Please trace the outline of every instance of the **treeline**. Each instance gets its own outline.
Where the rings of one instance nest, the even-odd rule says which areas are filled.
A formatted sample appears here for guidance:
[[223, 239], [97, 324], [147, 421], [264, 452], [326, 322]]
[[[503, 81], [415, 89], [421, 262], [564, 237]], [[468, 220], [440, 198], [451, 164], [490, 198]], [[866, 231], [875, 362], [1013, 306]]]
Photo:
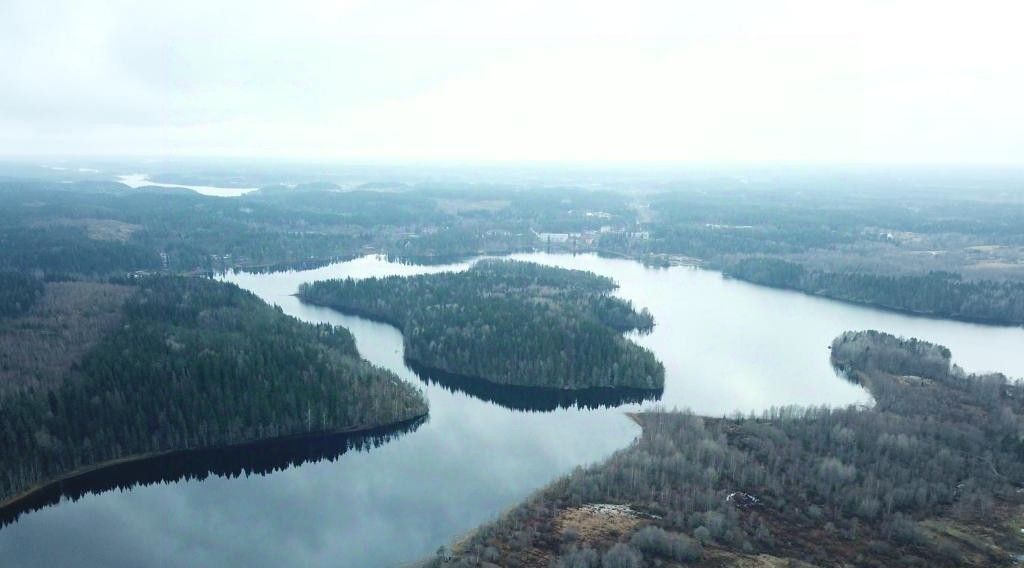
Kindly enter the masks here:
[[47, 391], [25, 390], [5, 398], [0, 416], [0, 502], [39, 483], [88, 466], [128, 457], [172, 450], [222, 446], [290, 435], [372, 428], [408, 420], [427, 413], [426, 400], [416, 388], [359, 358], [352, 336], [342, 328], [306, 325], [233, 285], [192, 278], [160, 277], [139, 281], [137, 290], [123, 307], [123, 323], [102, 339], [75, 366], [75, 378]]
[[0, 227], [0, 270], [25, 272], [34, 271], [41, 272], [49, 276], [72, 275], [100, 276], [144, 269], [160, 268], [160, 258], [156, 252], [139, 244], [93, 239], [80, 227], [57, 226], [41, 227]]
[[612, 280], [589, 273], [520, 262], [482, 260], [465, 272], [415, 276], [336, 280], [302, 285], [298, 295], [304, 301], [392, 323], [403, 330], [406, 357], [420, 365], [464, 377], [485, 379], [497, 384], [572, 389], [596, 387], [629, 387], [660, 390], [664, 381], [664, 369], [651, 353], [619, 335], [626, 330], [651, 328], [655, 322], [647, 311], [636, 312], [629, 302], [608, 295], [616, 287]]
[[[548, 558], [555, 567], [637, 566], [675, 561], [732, 564], [763, 554], [820, 565], [894, 566], [987, 566], [1012, 564], [1015, 544], [991, 535], [1017, 533], [1016, 521], [1024, 504], [1017, 488], [1024, 476], [1024, 386], [1001, 375], [968, 375], [950, 364], [946, 348], [875, 332], [845, 333], [832, 344], [832, 362], [850, 378], [867, 387], [877, 402], [872, 409], [776, 409], [748, 418], [708, 419], [686, 413], [658, 411], [642, 415], [643, 437], [599, 466], [576, 470], [497, 522], [478, 530], [452, 565], [476, 565], [500, 557], [505, 565], [535, 565], [538, 558]], [[635, 529], [617, 538], [596, 539], [566, 526], [564, 511], [590, 503], [615, 503], [633, 508]], [[640, 534], [645, 526], [654, 526], [665, 533]]]
[[729, 254], [767, 254], [792, 253], [816, 249], [833, 254], [843, 254], [841, 247], [875, 239], [878, 232], [909, 232], [921, 237], [968, 236], [977, 243], [1019, 243], [1024, 230], [1024, 205], [1019, 202], [933, 195], [928, 197], [892, 187], [874, 197], [833, 191], [797, 190], [769, 185], [760, 190], [718, 188], [708, 191], [675, 191], [652, 196], [650, 206], [658, 214], [651, 226], [653, 232], [650, 245], [657, 252], [679, 253], [709, 259]]
[[799, 264], [777, 259], [757, 257], [740, 260], [723, 269], [726, 275], [758, 284], [796, 290], [825, 297], [887, 308], [907, 312], [955, 319], [1017, 325], [1024, 324], [1024, 282], [981, 280], [965, 280], [956, 273], [934, 271], [924, 275], [888, 275], [848, 272], [830, 272], [808, 269]]
[[40, 280], [29, 275], [16, 272], [8, 272], [0, 271], [0, 317], [8, 317], [20, 315], [28, 311], [38, 300], [43, 295], [44, 289], [43, 284]]

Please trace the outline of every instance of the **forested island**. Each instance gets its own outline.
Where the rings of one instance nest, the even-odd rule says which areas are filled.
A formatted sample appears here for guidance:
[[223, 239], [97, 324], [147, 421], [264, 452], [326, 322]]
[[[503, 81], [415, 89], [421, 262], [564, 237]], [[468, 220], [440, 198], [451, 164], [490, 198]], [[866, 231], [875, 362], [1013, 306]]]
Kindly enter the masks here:
[[1019, 488], [1024, 479], [1024, 385], [1000, 374], [972, 375], [951, 364], [949, 349], [926, 342], [871, 331], [845, 333], [833, 341], [831, 358], [838, 371], [870, 392], [876, 401], [872, 408], [783, 408], [748, 417], [712, 419], [681, 412], [653, 411], [636, 416], [644, 431], [638, 442], [597, 466], [579, 469], [429, 563], [436, 565], [476, 566], [499, 560], [506, 566], [617, 567], [704, 565], [1009, 566], [1024, 549], [1020, 523], [1024, 503]]
[[297, 295], [304, 301], [391, 323], [403, 331], [406, 358], [419, 365], [464, 377], [481, 379], [503, 385], [573, 389], [600, 387], [663, 388], [664, 368], [649, 351], [622, 337], [624, 331], [650, 329], [655, 323], [647, 310], [636, 312], [630, 303], [609, 294], [617, 287], [611, 279], [584, 272], [513, 261], [483, 260], [464, 272], [399, 277], [335, 280], [302, 285]]
[[56, 479], [107, 464], [174, 451], [224, 447], [289, 436], [371, 430], [415, 421], [427, 414], [427, 404], [420, 390], [359, 358], [352, 335], [342, 328], [302, 323], [234, 285], [189, 277], [149, 277], [113, 283], [78, 281], [33, 283], [19, 279], [21, 292], [3, 295], [5, 317], [0, 317], [0, 471], [0, 504], [5, 506]]

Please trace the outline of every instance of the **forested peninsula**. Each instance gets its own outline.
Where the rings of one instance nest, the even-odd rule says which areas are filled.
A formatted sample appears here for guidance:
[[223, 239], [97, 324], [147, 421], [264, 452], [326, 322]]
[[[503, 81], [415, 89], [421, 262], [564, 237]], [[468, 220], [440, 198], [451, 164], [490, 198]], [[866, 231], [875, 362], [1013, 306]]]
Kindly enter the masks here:
[[1024, 501], [1019, 489], [1024, 478], [1024, 385], [999, 374], [972, 375], [951, 364], [949, 349], [926, 342], [871, 331], [844, 333], [831, 344], [833, 365], [845, 376], [867, 389], [876, 400], [873, 408], [815, 409], [783, 408], [744, 418], [712, 419], [681, 412], [655, 411], [636, 416], [644, 431], [636, 443], [597, 466], [577, 470], [470, 537], [429, 565], [479, 566], [500, 558], [502, 565], [571, 567], [708, 566], [994, 566], [1015, 564], [1024, 547], [1020, 523]]
[[792, 262], [764, 257], [753, 257], [726, 266], [723, 274], [757, 284], [795, 290], [815, 295], [909, 313], [969, 321], [1013, 325], [1024, 325], [1024, 281], [966, 280], [958, 273], [943, 271], [933, 271], [926, 274], [897, 275], [856, 272], [833, 272], [810, 269]]
[[234, 285], [199, 278], [151, 277], [110, 283], [76, 281], [39, 283], [20, 278], [17, 291], [3, 294], [0, 313], [17, 315], [0, 318], [0, 489], [0, 504], [6, 506], [53, 480], [105, 464], [172, 451], [222, 447], [288, 436], [365, 430], [412, 421], [427, 414], [427, 402], [420, 391], [391, 373], [360, 359], [351, 334], [342, 328], [304, 324]]
[[630, 303], [610, 295], [617, 285], [611, 280], [591, 273], [505, 260], [482, 260], [464, 272], [401, 277], [334, 280], [302, 285], [298, 294], [303, 301], [391, 323], [403, 330], [406, 358], [419, 365], [462, 376], [505, 385], [575, 389], [599, 387], [664, 388], [664, 368], [649, 351], [622, 337], [623, 331], [651, 329], [655, 322], [646, 310], [637, 313]]

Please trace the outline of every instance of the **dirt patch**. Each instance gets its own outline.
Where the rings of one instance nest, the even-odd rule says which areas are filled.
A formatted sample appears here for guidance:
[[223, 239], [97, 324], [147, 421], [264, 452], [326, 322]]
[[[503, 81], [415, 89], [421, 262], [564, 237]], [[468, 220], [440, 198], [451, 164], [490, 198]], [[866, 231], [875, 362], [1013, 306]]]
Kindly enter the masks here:
[[577, 540], [587, 544], [601, 544], [618, 540], [620, 536], [632, 534], [638, 527], [646, 521], [649, 517], [632, 509], [626, 505], [602, 504], [589, 504], [576, 508], [566, 509], [560, 512], [554, 524], [560, 534], [575, 533]]
[[86, 233], [89, 238], [95, 240], [125, 242], [136, 232], [142, 229], [143, 226], [111, 220], [91, 220], [85, 224]]
[[707, 566], [720, 566], [734, 568], [812, 568], [816, 565], [794, 559], [774, 556], [766, 554], [750, 555], [740, 554], [718, 549], [705, 549], [705, 555], [701, 563]]
[[984, 522], [959, 521], [945, 518], [923, 520], [920, 525], [927, 533], [930, 539], [942, 542], [947, 546], [960, 552], [959, 564], [967, 566], [988, 566], [1006, 557], [1008, 551], [1018, 556], [1024, 548], [1024, 504], [1014, 504], [1004, 503], [997, 506]]
[[125, 242], [136, 232], [142, 229], [141, 225], [132, 224], [110, 219], [101, 219], [88, 218], [84, 219], [59, 219], [39, 224], [44, 225], [54, 225], [83, 228], [88, 239], [103, 241]]

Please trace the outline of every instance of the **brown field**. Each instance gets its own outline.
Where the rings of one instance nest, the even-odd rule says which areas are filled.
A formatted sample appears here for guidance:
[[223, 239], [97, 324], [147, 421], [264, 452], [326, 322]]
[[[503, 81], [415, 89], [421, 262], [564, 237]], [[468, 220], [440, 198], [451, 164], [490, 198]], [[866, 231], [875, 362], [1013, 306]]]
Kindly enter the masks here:
[[120, 308], [134, 289], [126, 286], [87, 282], [58, 282], [47, 284], [44, 295], [25, 316], [0, 321], [0, 394], [32, 387], [38, 389], [51, 389], [73, 375], [72, 367], [95, 344], [121, 321]]

